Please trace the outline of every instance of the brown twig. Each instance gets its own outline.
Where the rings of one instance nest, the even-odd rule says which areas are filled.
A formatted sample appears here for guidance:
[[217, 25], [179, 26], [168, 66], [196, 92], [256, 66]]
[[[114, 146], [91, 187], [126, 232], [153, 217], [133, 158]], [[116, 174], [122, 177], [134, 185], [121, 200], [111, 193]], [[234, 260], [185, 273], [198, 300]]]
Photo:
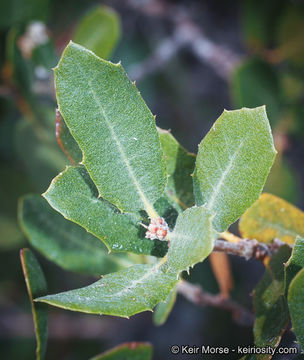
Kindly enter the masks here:
[[259, 260], [263, 260], [267, 255], [271, 256], [271, 250], [266, 244], [260, 243], [256, 240], [241, 239], [238, 243], [232, 243], [227, 241], [221, 240], [216, 240], [213, 251], [219, 252], [223, 252], [244, 257], [246, 259], [255, 258]]
[[201, 306], [210, 306], [228, 311], [232, 314], [233, 319], [240, 324], [248, 326], [252, 326], [254, 318], [252, 313], [245, 308], [230, 299], [225, 298], [219, 295], [214, 295], [204, 291], [200, 286], [196, 285], [190, 283], [185, 281], [181, 281], [178, 286], [178, 293], [183, 295], [186, 299], [195, 304]]

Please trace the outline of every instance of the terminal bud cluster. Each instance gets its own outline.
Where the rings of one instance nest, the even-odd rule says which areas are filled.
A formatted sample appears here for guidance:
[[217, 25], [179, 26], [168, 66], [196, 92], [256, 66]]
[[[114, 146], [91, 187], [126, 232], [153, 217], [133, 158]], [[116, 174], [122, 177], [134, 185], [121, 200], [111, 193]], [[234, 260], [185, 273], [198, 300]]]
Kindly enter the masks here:
[[152, 240], [156, 239], [161, 240], [165, 240], [169, 230], [168, 226], [165, 220], [161, 217], [157, 218], [152, 218], [150, 223], [148, 227], [147, 228], [146, 226], [147, 230], [145, 237], [150, 239]]

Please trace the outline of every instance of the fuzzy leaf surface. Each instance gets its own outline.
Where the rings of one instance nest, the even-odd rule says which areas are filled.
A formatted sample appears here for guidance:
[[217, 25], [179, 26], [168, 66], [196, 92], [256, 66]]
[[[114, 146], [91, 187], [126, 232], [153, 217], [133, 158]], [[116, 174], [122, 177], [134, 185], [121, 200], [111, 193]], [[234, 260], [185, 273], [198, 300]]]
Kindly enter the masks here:
[[202, 206], [198, 207], [194, 206], [194, 207], [187, 209], [181, 214], [179, 215], [174, 229], [169, 238], [170, 242], [167, 261], [169, 269], [177, 273], [188, 269], [197, 263], [203, 261], [211, 252], [213, 248], [215, 233], [212, 226], [212, 216], [209, 210]]
[[[255, 345], [259, 347], [271, 346], [272, 348], [276, 348], [279, 344], [283, 333], [288, 325], [289, 315], [287, 303], [284, 292], [284, 264], [290, 256], [292, 250], [286, 245], [279, 248], [279, 249], [273, 256], [269, 264], [270, 271], [266, 270], [266, 272], [254, 291], [254, 305], [256, 317], [254, 325], [254, 331]], [[260, 354], [262, 355], [256, 355], [256, 359], [259, 360], [270, 359], [271, 355]]]
[[304, 238], [300, 237], [297, 237], [294, 246], [292, 250], [291, 256], [285, 266], [285, 290], [288, 291], [288, 288], [292, 280], [298, 272], [304, 268]]
[[140, 216], [135, 214], [123, 214], [116, 208], [101, 198], [98, 198], [98, 192], [89, 175], [83, 166], [77, 167], [67, 167], [65, 171], [58, 175], [52, 182], [48, 190], [43, 195], [52, 207], [59, 212], [66, 218], [85, 228], [89, 232], [101, 240], [107, 247], [110, 251], [130, 252], [158, 256], [164, 256], [167, 250], [167, 243], [156, 240], [144, 239], [145, 230], [139, 223], [141, 220]]
[[60, 214], [51, 208], [45, 199], [38, 195], [27, 195], [20, 200], [18, 212], [20, 225], [32, 246], [47, 258], [66, 270], [78, 272], [96, 276], [110, 272], [119, 270], [127, 263], [126, 254], [109, 254], [105, 246], [95, 237], [76, 224], [63, 218]]
[[166, 321], [172, 310], [176, 300], [177, 294], [177, 287], [176, 287], [171, 290], [171, 291], [167, 298], [164, 302], [160, 302], [156, 307], [153, 314], [153, 321], [156, 326], [158, 326], [163, 325]]
[[302, 349], [304, 348], [304, 315], [303, 311], [304, 303], [304, 269], [302, 269], [295, 277], [292, 281], [289, 288], [288, 297], [288, 304], [290, 312], [291, 320], [292, 324], [292, 328]]
[[86, 287], [57, 294], [38, 298], [37, 301], [40, 301], [69, 310], [83, 312], [128, 317], [140, 312], [151, 310], [160, 302], [165, 300], [177, 282], [176, 275], [170, 272], [165, 272], [160, 264], [154, 265], [136, 265], [120, 271], [106, 275], [98, 281]]
[[184, 209], [185, 209], [194, 205], [193, 187], [193, 183], [191, 175], [193, 173], [195, 164], [195, 155], [186, 151], [178, 142], [169, 131], [159, 129], [161, 143], [167, 167], [168, 178], [168, 182], [166, 190], [166, 194], [174, 201]]
[[304, 212], [286, 201], [273, 195], [264, 193], [245, 213], [241, 218], [239, 225], [240, 232], [244, 238], [254, 238], [262, 242], [270, 242], [275, 238], [279, 238], [280, 240], [289, 244], [293, 244], [297, 236], [304, 236]]
[[135, 86], [128, 78], [121, 65], [108, 62], [99, 58], [90, 51], [78, 45], [71, 42], [66, 48], [58, 65], [55, 70], [56, 95], [60, 112], [83, 153], [83, 162], [98, 190], [99, 195], [113, 204], [123, 211], [132, 212], [143, 209], [152, 217], [157, 216], [153, 208], [154, 202], [161, 197], [167, 183], [166, 167], [154, 118]]
[[20, 252], [20, 258], [23, 272], [29, 297], [32, 305], [32, 311], [34, 323], [37, 346], [36, 347], [36, 359], [40, 360], [44, 359], [46, 351], [48, 331], [48, 317], [47, 308], [44, 304], [38, 303], [34, 303], [33, 298], [44, 295], [47, 291], [47, 286], [45, 278], [41, 268], [36, 258], [33, 254], [29, 249], [22, 249]]
[[147, 360], [152, 360], [152, 355], [153, 351], [151, 343], [137, 342], [131, 342], [129, 343], [125, 343], [92, 358], [89, 360]]
[[120, 36], [120, 21], [117, 13], [112, 9], [106, 6], [98, 6], [86, 14], [78, 25], [75, 33], [74, 40], [77, 43], [87, 48], [100, 57], [106, 59], [110, 56], [118, 41]]
[[215, 216], [213, 223], [217, 231], [224, 231], [244, 213], [260, 195], [275, 157], [276, 151], [274, 147], [271, 131], [264, 106], [253, 109], [244, 108], [240, 110], [229, 111], [225, 110], [202, 141], [199, 146], [194, 175], [194, 192], [197, 205], [205, 205]]

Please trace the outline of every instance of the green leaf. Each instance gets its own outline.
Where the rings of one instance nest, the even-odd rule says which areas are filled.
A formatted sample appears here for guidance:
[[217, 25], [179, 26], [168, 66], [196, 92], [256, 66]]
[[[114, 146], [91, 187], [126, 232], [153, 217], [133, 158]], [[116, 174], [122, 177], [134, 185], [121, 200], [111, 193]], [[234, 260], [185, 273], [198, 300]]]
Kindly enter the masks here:
[[293, 64], [298, 66], [302, 69], [304, 62], [304, 47], [302, 39], [302, 34], [304, 30], [303, 20], [304, 12], [303, 4], [294, 5], [296, 6], [291, 6], [286, 9], [280, 18], [281, 21], [277, 33], [279, 46], [275, 52], [277, 59], [282, 61], [286, 59], [290, 60]]
[[[43, 124], [39, 123], [35, 124], [31, 124], [31, 119], [27, 119], [23, 118], [17, 123], [14, 142], [15, 144], [17, 154], [27, 171], [32, 181], [35, 185], [38, 191], [42, 191], [49, 184], [52, 179], [67, 163], [66, 159], [58, 147], [53, 133], [54, 129], [49, 128]], [[54, 121], [54, 114], [52, 110], [52, 125]]]
[[112, 315], [124, 317], [128, 317], [140, 312], [153, 309], [158, 303], [165, 300], [174, 286], [178, 281], [175, 274], [171, 272], [166, 272], [163, 270], [162, 261], [156, 265], [136, 265], [120, 271], [106, 275], [100, 280], [86, 287], [53, 295], [41, 297], [35, 300], [40, 301], [69, 310], [90, 313]]
[[277, 34], [278, 24], [282, 17], [282, 9], [284, 13], [284, 8], [283, 4], [288, 4], [283, 0], [271, 0], [265, 1], [248, 0], [240, 2], [241, 10], [242, 33], [247, 46], [250, 48], [251, 52], [258, 52], [262, 55], [265, 54], [265, 50], [273, 43], [274, 38]]
[[304, 238], [298, 237], [297, 237], [294, 245], [290, 259], [288, 261], [285, 266], [285, 289], [287, 293], [288, 289], [288, 288], [292, 280], [299, 271], [303, 268], [304, 268]]
[[28, 195], [20, 199], [18, 213], [20, 225], [32, 246], [47, 258], [66, 270], [78, 272], [93, 275], [98, 275], [119, 270], [125, 265], [130, 264], [124, 254], [109, 255], [106, 249], [99, 240], [77, 225], [64, 219], [60, 214], [53, 210], [41, 196], [37, 195]]
[[12, 0], [10, 1], [0, 1], [0, 29], [4, 28], [19, 24], [23, 24], [31, 20], [40, 20], [44, 21], [47, 19], [50, 12], [49, 9], [49, 0]]
[[173, 271], [177, 273], [186, 270], [188, 271], [189, 267], [193, 267], [197, 263], [202, 261], [212, 252], [215, 234], [212, 225], [212, 217], [209, 210], [202, 206], [197, 208], [196, 206], [186, 210], [178, 216], [175, 228], [169, 235], [170, 244], [167, 257], [168, 267]]
[[296, 171], [286, 162], [282, 153], [278, 153], [275, 160], [263, 190], [265, 192], [269, 192], [281, 198], [292, 203], [297, 201], [300, 189], [299, 180], [298, 182]]
[[14, 249], [22, 247], [25, 240], [20, 230], [16, 221], [15, 217], [8, 216], [5, 214], [1, 214], [0, 212], [0, 251], [5, 251]]
[[98, 190], [100, 196], [109, 201], [123, 211], [132, 212], [142, 209], [146, 210], [150, 217], [158, 217], [152, 205], [163, 193], [167, 180], [165, 164], [153, 115], [145, 104], [134, 84], [128, 79], [125, 72], [120, 64], [113, 64], [99, 58], [84, 48], [71, 42], [67, 47], [55, 71], [56, 94], [60, 112], [83, 153], [83, 162]]
[[57, 142], [60, 147], [72, 165], [75, 165], [80, 163], [82, 159], [82, 153], [77, 143], [73, 137], [70, 132], [59, 111], [60, 110], [56, 110], [56, 136]]
[[153, 314], [153, 320], [154, 324], [158, 326], [163, 325], [166, 321], [172, 310], [176, 300], [177, 291], [177, 287], [176, 287], [171, 290], [171, 291], [167, 298], [164, 302], [160, 302], [156, 307]]
[[194, 177], [194, 192], [197, 205], [203, 205], [215, 214], [213, 224], [216, 230], [220, 232], [225, 230], [242, 215], [247, 208], [258, 198], [262, 190], [276, 153], [266, 112], [264, 106], [253, 109], [244, 109], [232, 111], [224, 111], [199, 146]]
[[36, 339], [37, 343], [36, 352], [36, 356], [37, 360], [44, 359], [46, 350], [47, 343], [48, 323], [48, 315], [46, 306], [44, 304], [34, 303], [32, 298], [38, 297], [44, 295], [47, 291], [47, 286], [45, 278], [41, 268], [37, 260], [33, 254], [29, 249], [22, 249], [20, 252], [20, 258], [24, 275], [28, 293], [32, 306], [32, 311], [35, 329]]
[[92, 51], [97, 55], [105, 59], [109, 58], [119, 39], [120, 35], [120, 22], [118, 14], [112, 9], [106, 6], [97, 6], [84, 16], [84, 17], [79, 24], [75, 32], [74, 41]]
[[304, 315], [303, 311], [304, 301], [304, 269], [302, 269], [295, 277], [292, 281], [289, 287], [288, 298], [288, 302], [293, 330], [302, 349], [304, 349]]
[[194, 205], [192, 173], [193, 173], [195, 164], [195, 155], [188, 152], [179, 144], [169, 131], [159, 129], [161, 143], [166, 161], [168, 177], [168, 182], [166, 190], [167, 196], [177, 203], [180, 206], [185, 209]]
[[152, 354], [153, 350], [151, 344], [142, 342], [132, 342], [128, 343], [124, 343], [102, 354], [95, 356], [89, 360], [152, 360]]
[[240, 232], [244, 238], [256, 239], [262, 242], [270, 242], [275, 238], [279, 238], [280, 240], [289, 244], [293, 244], [298, 235], [304, 237], [304, 213], [299, 209], [284, 200], [273, 195], [264, 193], [245, 213], [241, 218], [239, 225]]
[[276, 73], [273, 67], [267, 63], [259, 59], [251, 58], [240, 65], [235, 71], [232, 78], [231, 85], [232, 97], [237, 108], [246, 107], [253, 108], [265, 104], [270, 118], [271, 124], [273, 124], [278, 121], [281, 115], [281, 97], [279, 81]]
[[[288, 246], [282, 246], [273, 256], [269, 264], [269, 270], [266, 270], [264, 275], [254, 291], [254, 305], [256, 316], [254, 327], [255, 346], [262, 347], [270, 346], [275, 349], [280, 344], [281, 337], [289, 322], [289, 315], [287, 303], [284, 294], [284, 264], [290, 256], [291, 250]], [[269, 355], [257, 355], [256, 359], [269, 359]]]
[[68, 167], [53, 180], [49, 188], [43, 195], [52, 207], [59, 212], [66, 218], [85, 228], [89, 232], [98, 238], [112, 251], [124, 252], [129, 251], [134, 253], [158, 256], [164, 256], [167, 250], [167, 243], [156, 240], [144, 239], [145, 229], [139, 224], [142, 219], [139, 215], [133, 214], [123, 214], [116, 208], [103, 199], [98, 197], [98, 193], [96, 188], [89, 176], [86, 170], [82, 165], [78, 167]]

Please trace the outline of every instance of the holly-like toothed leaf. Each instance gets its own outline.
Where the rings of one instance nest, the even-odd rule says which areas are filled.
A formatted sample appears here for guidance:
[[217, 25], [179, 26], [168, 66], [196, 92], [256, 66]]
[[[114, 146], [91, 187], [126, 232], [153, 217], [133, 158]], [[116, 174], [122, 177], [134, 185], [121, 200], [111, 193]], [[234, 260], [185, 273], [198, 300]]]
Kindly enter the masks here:
[[120, 37], [120, 21], [117, 13], [112, 9], [106, 6], [97, 6], [85, 15], [77, 27], [74, 38], [75, 42], [87, 48], [92, 51], [97, 55], [105, 59], [109, 57], [114, 49]]
[[80, 163], [82, 159], [82, 153], [77, 143], [71, 134], [58, 109], [56, 109], [56, 137], [58, 144], [72, 165], [75, 165]]
[[125, 343], [92, 358], [89, 360], [152, 360], [153, 349], [151, 344], [146, 342], [128, 342], [130, 343]]
[[33, 254], [29, 249], [22, 249], [20, 252], [20, 258], [27, 289], [32, 306], [32, 311], [34, 323], [37, 344], [36, 349], [36, 359], [39, 360], [44, 359], [46, 350], [47, 343], [48, 327], [48, 316], [47, 309], [45, 304], [38, 303], [34, 303], [33, 299], [40, 296], [44, 295], [47, 291], [47, 286], [45, 278], [41, 268], [36, 258]]
[[253, 238], [263, 242], [270, 242], [275, 238], [279, 238], [280, 240], [289, 244], [293, 244], [298, 235], [304, 237], [304, 212], [284, 200], [273, 195], [264, 193], [245, 213], [241, 218], [239, 225], [240, 232], [244, 238]]
[[177, 141], [169, 131], [161, 129], [159, 129], [161, 143], [166, 161], [168, 177], [168, 182], [166, 190], [167, 196], [177, 203], [184, 209], [185, 209], [194, 205], [193, 187], [192, 174], [194, 170], [195, 162], [195, 155], [186, 151]]
[[298, 272], [304, 268], [304, 238], [298, 236], [295, 241], [294, 247], [293, 247], [290, 259], [288, 261], [285, 266], [285, 291], [287, 292], [290, 284], [292, 280]]
[[152, 205], [162, 194], [165, 188], [167, 180], [166, 167], [154, 118], [144, 102], [134, 84], [130, 81], [121, 65], [108, 62], [99, 58], [90, 51], [72, 42], [66, 48], [58, 65], [55, 69], [55, 76], [56, 92], [59, 110], [73, 136], [83, 153], [83, 163], [87, 169], [101, 196], [116, 206], [122, 211], [133, 212], [144, 209], [150, 217], [158, 217]]
[[176, 300], [177, 292], [177, 287], [174, 287], [164, 302], [160, 302], [156, 307], [153, 314], [153, 321], [156, 326], [158, 326], [163, 325], [166, 321], [172, 310]]
[[18, 213], [19, 221], [20, 225], [32, 246], [47, 258], [66, 270], [78, 272], [93, 275], [99, 275], [118, 270], [133, 263], [128, 259], [126, 254], [109, 254], [105, 246], [95, 237], [79, 226], [67, 220], [57, 212], [51, 208], [45, 199], [38, 195], [28, 195], [20, 199]]
[[41, 297], [35, 300], [40, 301], [69, 310], [90, 313], [103, 314], [124, 317], [128, 317], [137, 313], [153, 309], [158, 303], [165, 300], [177, 282], [176, 274], [170, 272], [166, 272], [161, 262], [155, 265], [136, 265], [120, 271], [106, 275], [96, 282], [86, 287], [57, 294]]
[[176, 272], [177, 274], [192, 267], [197, 263], [203, 261], [211, 252], [213, 248], [215, 233], [212, 226], [212, 220], [213, 216], [211, 215], [209, 210], [202, 206], [198, 207], [195, 206], [188, 209], [178, 216], [174, 230], [169, 235], [170, 244], [167, 257], [167, 264], [170, 270]]
[[262, 190], [276, 153], [273, 142], [271, 131], [264, 106], [253, 109], [244, 108], [240, 110], [224, 111], [199, 146], [194, 175], [194, 192], [197, 205], [203, 205], [215, 214], [213, 224], [216, 230], [220, 232], [224, 231], [243, 214], [246, 209], [258, 198]]
[[52, 207], [59, 212], [66, 218], [85, 228], [89, 232], [101, 240], [107, 247], [110, 251], [127, 252], [158, 256], [164, 256], [167, 250], [167, 243], [156, 240], [144, 239], [145, 229], [139, 224], [141, 217], [135, 214], [123, 214], [111, 204], [99, 197], [97, 190], [86, 170], [82, 165], [77, 167], [68, 167], [53, 180], [48, 190], [43, 195]]
[[304, 306], [304, 269], [302, 269], [294, 278], [291, 283], [289, 287], [288, 296], [288, 303], [291, 319], [292, 324], [292, 328], [297, 338], [298, 343], [299, 343], [301, 348], [304, 349], [304, 314], [303, 310]]
[[[265, 270], [265, 274], [257, 286], [254, 291], [254, 307], [256, 316], [254, 326], [254, 331], [255, 345], [259, 347], [264, 347], [268, 346], [275, 348], [280, 344], [281, 337], [287, 326], [289, 321], [289, 315], [287, 303], [285, 296], [284, 281], [284, 265], [290, 256], [292, 250], [286, 245], [280, 247], [276, 253], [274, 254], [269, 263], [269, 270]], [[270, 355], [261, 354], [256, 356], [257, 360], [271, 359]]]

